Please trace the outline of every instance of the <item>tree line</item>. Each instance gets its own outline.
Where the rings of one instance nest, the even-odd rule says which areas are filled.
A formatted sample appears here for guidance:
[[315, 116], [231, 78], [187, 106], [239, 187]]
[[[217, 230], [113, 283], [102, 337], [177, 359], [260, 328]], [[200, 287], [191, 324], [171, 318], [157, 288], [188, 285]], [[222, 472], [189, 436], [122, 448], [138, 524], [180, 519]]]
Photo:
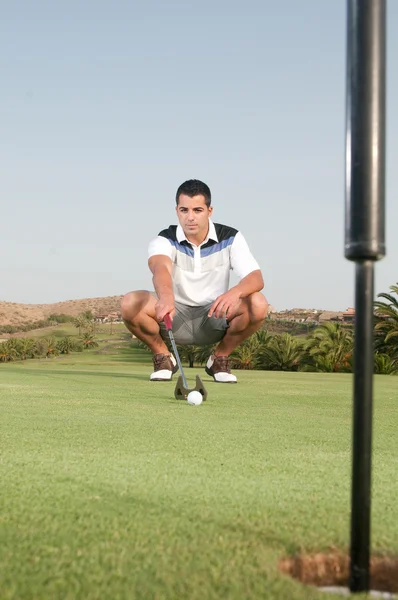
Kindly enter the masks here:
[[71, 317], [67, 315], [51, 315], [49, 319], [53, 321], [51, 325], [72, 322], [78, 330], [78, 338], [71, 336], [66, 336], [57, 340], [54, 336], [34, 338], [10, 338], [0, 344], [0, 362], [8, 362], [16, 360], [23, 360], [35, 358], [49, 358], [63, 354], [69, 354], [73, 352], [82, 352], [83, 350], [93, 348], [98, 346], [98, 342], [95, 336], [96, 326], [91, 311], [87, 311], [75, 317]]
[[7, 362], [15, 360], [23, 360], [35, 358], [48, 358], [64, 354], [69, 354], [72, 352], [81, 352], [85, 349], [98, 346], [98, 342], [89, 335], [84, 336], [80, 339], [73, 338], [72, 336], [67, 336], [58, 340], [54, 336], [32, 339], [34, 338], [12, 338], [0, 344], [0, 362]]
[[25, 332], [48, 327], [54, 326], [58, 324], [63, 323], [73, 322], [74, 317], [68, 315], [58, 314], [51, 314], [48, 318], [16, 325], [0, 325], [0, 334], [12, 334], [21, 332]]
[[[326, 322], [316, 327], [307, 336], [294, 336], [287, 332], [272, 334], [267, 331], [265, 320], [264, 328], [258, 331], [245, 341], [231, 355], [231, 366], [235, 369], [251, 369], [324, 372], [353, 372], [353, 359], [354, 339], [352, 327], [340, 322]], [[72, 318], [73, 323], [79, 332], [79, 337], [67, 336], [57, 341], [54, 337], [32, 339], [28, 338], [12, 338], [0, 344], [0, 362], [31, 358], [55, 356], [72, 352], [79, 352], [98, 345], [95, 335], [96, 325], [89, 311]], [[390, 292], [378, 294], [375, 304], [374, 372], [381, 374], [398, 374], [398, 283], [389, 288]], [[181, 359], [191, 367], [205, 363], [215, 346], [192, 346], [178, 346]], [[137, 341], [138, 346], [148, 348], [143, 344]]]
[[[306, 336], [294, 336], [287, 332], [272, 334], [267, 331], [267, 321], [265, 321], [263, 329], [259, 330], [239, 346], [230, 356], [231, 367], [235, 369], [254, 369], [284, 371], [331, 372], [353, 372], [354, 337], [352, 326], [339, 322], [326, 322], [316, 327]], [[398, 284], [390, 287], [390, 293], [380, 293], [375, 304], [374, 367], [374, 372], [380, 374], [398, 374]], [[178, 346], [181, 360], [192, 367], [206, 363], [215, 346]]]
[[36, 321], [32, 321], [16, 325], [0, 325], [0, 334], [11, 334], [30, 331], [55, 326], [59, 324], [71, 323], [75, 324], [79, 322], [86, 325], [89, 323], [93, 323], [94, 316], [90, 310], [81, 313], [75, 317], [70, 315], [62, 314], [51, 314], [45, 319], [41, 319]]

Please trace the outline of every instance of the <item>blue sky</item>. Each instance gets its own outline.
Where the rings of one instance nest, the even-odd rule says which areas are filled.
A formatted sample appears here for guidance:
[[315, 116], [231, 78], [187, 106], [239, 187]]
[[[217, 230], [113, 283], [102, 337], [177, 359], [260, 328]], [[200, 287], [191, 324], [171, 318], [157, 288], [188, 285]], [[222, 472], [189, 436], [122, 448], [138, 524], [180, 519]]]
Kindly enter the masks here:
[[[271, 0], [181, 2], [87, 1], [49, 2], [10, 1], [2, 6], [0, 25], [0, 65], [2, 74], [0, 156], [0, 300], [29, 303], [47, 303], [70, 299], [121, 294], [133, 289], [152, 288], [147, 262], [147, 243], [162, 229], [175, 221], [174, 194], [181, 181], [191, 178], [203, 179], [213, 193], [214, 220], [241, 229], [263, 270], [267, 298], [278, 310], [296, 307], [344, 310], [353, 304], [354, 265], [344, 259], [344, 166], [346, 3], [342, 0]], [[385, 291], [398, 280], [397, 192], [398, 108], [398, 2], [388, 3], [387, 257], [376, 264], [376, 292]]]

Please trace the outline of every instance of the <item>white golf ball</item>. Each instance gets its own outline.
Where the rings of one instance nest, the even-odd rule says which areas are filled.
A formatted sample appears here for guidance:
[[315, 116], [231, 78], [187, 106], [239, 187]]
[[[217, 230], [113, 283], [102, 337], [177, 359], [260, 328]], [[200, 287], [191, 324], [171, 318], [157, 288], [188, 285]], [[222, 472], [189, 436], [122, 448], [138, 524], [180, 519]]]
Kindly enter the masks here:
[[198, 391], [194, 390], [189, 393], [187, 397], [187, 402], [191, 405], [196, 405], [196, 406], [201, 404], [203, 400], [203, 398], [202, 394]]

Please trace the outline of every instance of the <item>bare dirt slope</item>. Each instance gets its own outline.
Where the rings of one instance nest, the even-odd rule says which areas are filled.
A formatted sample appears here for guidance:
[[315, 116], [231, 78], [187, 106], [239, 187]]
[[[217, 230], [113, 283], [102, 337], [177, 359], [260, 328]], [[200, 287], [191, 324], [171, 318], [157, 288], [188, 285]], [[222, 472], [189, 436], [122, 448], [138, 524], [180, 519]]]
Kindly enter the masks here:
[[24, 323], [33, 322], [48, 318], [52, 314], [63, 314], [75, 316], [85, 311], [91, 310], [94, 315], [107, 313], [115, 311], [119, 312], [121, 296], [111, 296], [102, 298], [90, 298], [75, 300], [71, 300], [49, 304], [23, 304], [10, 302], [0, 301], [0, 325], [16, 325]]

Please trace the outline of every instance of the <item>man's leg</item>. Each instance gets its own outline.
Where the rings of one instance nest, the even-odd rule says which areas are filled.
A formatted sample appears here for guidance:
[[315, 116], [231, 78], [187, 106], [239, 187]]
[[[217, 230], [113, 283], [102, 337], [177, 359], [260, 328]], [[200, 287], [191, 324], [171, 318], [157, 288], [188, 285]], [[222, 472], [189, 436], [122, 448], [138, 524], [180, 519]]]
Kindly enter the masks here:
[[141, 290], [128, 293], [122, 298], [121, 305], [121, 314], [124, 322], [129, 331], [148, 346], [153, 353], [157, 354], [161, 353], [165, 354], [169, 353], [166, 345], [160, 334], [160, 328], [155, 316], [155, 312], [156, 298], [148, 291]]
[[228, 321], [229, 325], [225, 335], [214, 351], [215, 356], [229, 356], [233, 351], [239, 345], [251, 335], [260, 328], [268, 312], [268, 303], [265, 297], [260, 292], [256, 292], [251, 295], [241, 300], [236, 312]]
[[129, 331], [148, 346], [153, 353], [154, 371], [150, 377], [151, 381], [166, 381], [171, 379], [173, 374], [178, 370], [174, 357], [170, 355], [169, 351], [165, 343], [160, 334], [160, 326], [156, 319], [155, 312], [156, 299], [149, 291], [135, 291], [127, 294], [122, 298], [121, 305], [121, 313], [125, 324]]
[[216, 382], [227, 383], [236, 383], [237, 379], [230, 371], [228, 358], [235, 348], [256, 331], [260, 328], [268, 312], [268, 302], [261, 293], [257, 292], [246, 298], [242, 299], [234, 315], [228, 320], [229, 326], [224, 336], [215, 349], [214, 354], [209, 359], [206, 365], [206, 372], [213, 377]]

